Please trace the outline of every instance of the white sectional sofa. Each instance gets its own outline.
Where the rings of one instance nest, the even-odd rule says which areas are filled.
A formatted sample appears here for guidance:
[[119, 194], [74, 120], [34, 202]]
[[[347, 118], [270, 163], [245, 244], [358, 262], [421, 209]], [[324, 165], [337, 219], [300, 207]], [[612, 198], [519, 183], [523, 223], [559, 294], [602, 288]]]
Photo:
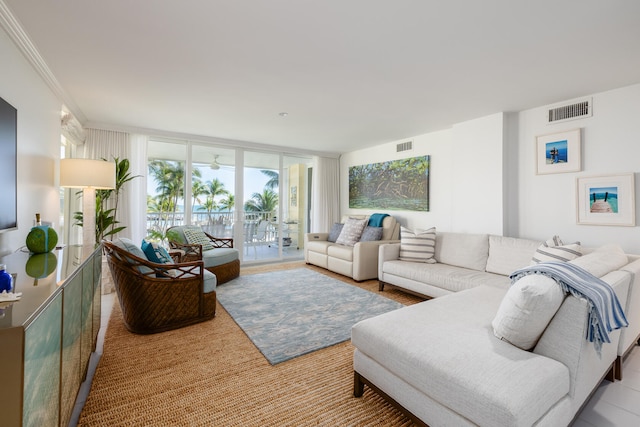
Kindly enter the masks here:
[[399, 243], [381, 245], [379, 257], [379, 275], [381, 290], [388, 284], [434, 298], [424, 302], [360, 322], [352, 329], [352, 342], [356, 348], [354, 355], [354, 396], [361, 396], [365, 384], [408, 413], [416, 423], [434, 426], [448, 425], [523, 426], [560, 426], [569, 424], [604, 377], [622, 376], [618, 362], [636, 343], [640, 334], [640, 263], [638, 257], [617, 252], [615, 264], [610, 265], [609, 248], [581, 251], [590, 253], [580, 260], [582, 265], [588, 265], [593, 274], [612, 286], [627, 316], [630, 326], [611, 332], [611, 343], [604, 344], [600, 354], [586, 338], [589, 304], [584, 298], [566, 296], [532, 349], [527, 351], [496, 337], [492, 324], [510, 287], [509, 273], [528, 265], [542, 242], [477, 234], [437, 233], [435, 252], [436, 264], [399, 261]]
[[[378, 270], [378, 260], [379, 248], [382, 243], [399, 242], [400, 225], [393, 216], [386, 216], [382, 222], [382, 235], [380, 240], [370, 241], [360, 241], [351, 246], [329, 241], [330, 233], [307, 233], [304, 237], [304, 255], [306, 263], [315, 265], [352, 278], [357, 281], [369, 280], [377, 278]], [[341, 223], [345, 223], [349, 218], [368, 219], [367, 215], [350, 215], [342, 218]]]

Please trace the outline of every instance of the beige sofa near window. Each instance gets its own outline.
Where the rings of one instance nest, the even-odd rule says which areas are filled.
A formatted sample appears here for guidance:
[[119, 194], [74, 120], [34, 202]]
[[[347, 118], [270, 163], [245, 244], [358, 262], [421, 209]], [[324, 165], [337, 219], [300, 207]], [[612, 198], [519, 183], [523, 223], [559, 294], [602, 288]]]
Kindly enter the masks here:
[[[386, 216], [382, 223], [383, 232], [381, 240], [358, 242], [353, 246], [347, 246], [328, 241], [329, 233], [307, 233], [304, 237], [304, 254], [306, 263], [315, 265], [352, 278], [357, 281], [369, 280], [377, 278], [378, 272], [378, 256], [380, 244], [399, 242], [400, 225], [393, 216]], [[343, 217], [341, 222], [345, 222], [349, 218], [369, 218], [365, 215], [351, 215]]]

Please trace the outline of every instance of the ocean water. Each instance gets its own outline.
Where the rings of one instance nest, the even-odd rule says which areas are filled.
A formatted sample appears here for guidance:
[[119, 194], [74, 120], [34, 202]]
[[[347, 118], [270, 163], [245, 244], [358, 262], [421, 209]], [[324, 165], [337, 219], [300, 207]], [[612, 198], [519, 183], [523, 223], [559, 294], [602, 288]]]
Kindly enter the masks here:
[[[566, 147], [564, 148], [558, 148], [558, 161], [561, 162], [567, 162], [568, 160], [568, 151]], [[545, 154], [547, 159], [551, 159], [550, 148], [548, 147]]]
[[[611, 206], [612, 210], [614, 213], [618, 213], [618, 203], [617, 194], [613, 193], [609, 193], [607, 198], [607, 202]], [[594, 203], [593, 194], [595, 194], [597, 200], [600, 201], [604, 201], [605, 195], [605, 193], [592, 193], [590, 196], [590, 208]]]

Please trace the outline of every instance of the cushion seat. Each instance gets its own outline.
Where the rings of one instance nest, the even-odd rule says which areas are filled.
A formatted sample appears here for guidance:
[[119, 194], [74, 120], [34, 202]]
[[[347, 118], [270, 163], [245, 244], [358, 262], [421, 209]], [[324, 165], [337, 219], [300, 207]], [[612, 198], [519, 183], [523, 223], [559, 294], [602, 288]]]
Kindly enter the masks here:
[[175, 226], [167, 229], [167, 236], [169, 239], [169, 243], [172, 248], [185, 250], [185, 254], [182, 260], [191, 260], [202, 259], [206, 269], [217, 276], [217, 284], [223, 284], [239, 276], [240, 270], [239, 251], [233, 247], [233, 239], [225, 238], [216, 238], [207, 234], [198, 226], [186, 225], [184, 226]]
[[395, 275], [415, 281], [423, 283], [438, 283], [439, 287], [451, 292], [456, 292], [468, 289], [483, 284], [501, 288], [506, 290], [509, 286], [511, 280], [506, 276], [475, 270], [462, 268], [440, 263], [429, 264], [429, 268], [424, 268], [425, 264], [420, 262], [411, 262], [397, 260], [393, 261], [386, 261], [383, 265], [383, 273], [391, 275]]
[[314, 241], [312, 240], [305, 243], [305, 248], [309, 251], [327, 256], [328, 248], [336, 244], [329, 241]]
[[203, 261], [206, 269], [207, 268], [219, 266], [238, 260], [238, 250], [233, 248], [216, 248], [211, 250], [203, 251]]
[[331, 257], [351, 262], [353, 260], [353, 256], [354, 248], [351, 246], [347, 246], [335, 244], [337, 245], [328, 246], [327, 251], [327, 255]]
[[[478, 425], [531, 425], [570, 392], [569, 370], [563, 363], [532, 352], [525, 352], [493, 336], [491, 322], [507, 290], [483, 286], [421, 303], [362, 321], [352, 328], [352, 342], [357, 349], [421, 392]], [[432, 343], [447, 343], [443, 347]]]
[[217, 284], [217, 278], [215, 274], [205, 269], [203, 272], [204, 282], [203, 287], [203, 291], [205, 294], [213, 292], [215, 292]]

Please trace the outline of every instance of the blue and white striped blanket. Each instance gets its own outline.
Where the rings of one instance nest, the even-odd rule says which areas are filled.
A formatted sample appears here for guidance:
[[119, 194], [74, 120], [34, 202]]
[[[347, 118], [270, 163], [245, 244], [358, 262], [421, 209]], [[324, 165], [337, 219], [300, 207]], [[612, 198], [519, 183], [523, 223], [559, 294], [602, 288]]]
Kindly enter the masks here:
[[568, 262], [545, 262], [517, 270], [510, 275], [512, 284], [525, 275], [534, 274], [540, 274], [550, 277], [559, 284], [564, 291], [578, 297], [585, 298], [589, 304], [589, 325], [586, 338], [593, 343], [599, 354], [603, 343], [610, 343], [609, 332], [629, 325], [616, 294], [610, 285], [581, 268]]

